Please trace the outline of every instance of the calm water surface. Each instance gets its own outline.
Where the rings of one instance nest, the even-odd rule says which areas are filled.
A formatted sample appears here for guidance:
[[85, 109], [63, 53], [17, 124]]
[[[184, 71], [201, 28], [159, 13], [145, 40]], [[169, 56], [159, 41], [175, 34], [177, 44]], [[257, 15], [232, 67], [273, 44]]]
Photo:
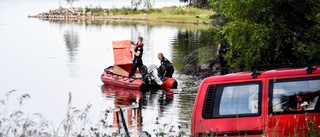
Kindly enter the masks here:
[[[137, 101], [142, 103], [142, 124], [132, 124], [130, 130], [132, 134], [142, 130], [151, 133], [158, 132], [153, 129], [159, 130], [159, 125], [167, 124], [174, 127], [178, 131], [177, 126], [181, 126], [183, 131], [189, 132], [189, 127], [193, 102], [195, 95], [195, 85], [190, 86], [188, 80], [190, 77], [183, 76], [177, 73], [173, 75], [178, 79], [180, 85], [178, 90], [175, 90], [173, 95], [166, 94], [162, 91], [157, 91], [149, 90], [142, 93], [120, 89], [114, 90], [103, 90], [111, 87], [103, 87], [100, 76], [104, 68], [113, 64], [112, 41], [129, 39], [135, 41], [138, 36], [143, 36], [145, 39], [145, 51], [143, 59], [145, 65], [155, 64], [160, 65], [157, 56], [157, 52], [163, 52], [166, 57], [171, 61], [177, 52], [174, 48], [172, 42], [176, 41], [178, 33], [189, 28], [188, 26], [161, 24], [114, 22], [110, 21], [97, 24], [94, 23], [87, 25], [76, 23], [69, 23], [42, 21], [35, 19], [28, 19], [27, 15], [34, 14], [56, 8], [60, 5], [58, 0], [49, 1], [35, 0], [1, 0], [0, 5], [0, 89], [1, 98], [4, 98], [5, 93], [11, 90], [17, 90], [7, 105], [6, 110], [0, 108], [0, 112], [9, 112], [16, 109], [20, 109], [27, 115], [34, 113], [40, 113], [57, 128], [66, 115], [69, 91], [72, 95], [72, 106], [83, 110], [87, 104], [92, 104], [89, 115], [90, 119], [92, 125], [98, 124], [100, 120], [105, 118], [102, 112], [106, 109], [112, 108], [123, 105], [130, 105]], [[99, 5], [107, 7], [122, 7], [127, 5], [129, 0], [126, 0], [114, 2], [97, 0], [90, 3], [81, 1], [73, 3], [77, 6], [92, 5]], [[30, 94], [31, 99], [24, 102], [22, 106], [17, 105], [16, 97], [24, 93]], [[169, 0], [162, 3], [155, 1], [155, 7], [168, 6], [175, 4], [180, 4], [173, 0]], [[108, 125], [114, 125], [114, 118], [111, 112], [106, 119]], [[104, 132], [113, 132], [115, 128], [103, 128]], [[60, 4], [67, 5], [64, 1], [60, 1]], [[158, 120], [160, 124], [155, 124]]]

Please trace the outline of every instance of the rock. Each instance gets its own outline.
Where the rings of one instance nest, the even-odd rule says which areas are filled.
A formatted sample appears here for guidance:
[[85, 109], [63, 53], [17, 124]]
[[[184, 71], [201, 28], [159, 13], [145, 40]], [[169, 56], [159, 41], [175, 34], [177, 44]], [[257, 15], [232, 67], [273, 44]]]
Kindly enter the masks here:
[[219, 62], [218, 56], [213, 56], [211, 60], [212, 61], [216, 63], [220, 63]]
[[[193, 73], [190, 74], [195, 74], [197, 78], [201, 79], [205, 79], [204, 78], [216, 75], [220, 75], [221, 68], [220, 67], [220, 63], [217, 56], [212, 56], [214, 57], [210, 60], [202, 64], [198, 67], [196, 68], [198, 69], [193, 69]], [[186, 68], [186, 66], [184, 69], [187, 73], [188, 68]], [[182, 73], [186, 74], [184, 72]], [[195, 68], [194, 66], [193, 68]], [[185, 70], [185, 69], [185, 68], [187, 69]]]
[[205, 70], [210, 69], [210, 65], [212, 64], [211, 61], [209, 61], [205, 63], [200, 66], [200, 70]]
[[73, 14], [75, 13], [75, 10], [72, 8], [70, 8], [67, 10]]
[[151, 137], [151, 136], [148, 132], [144, 131], [142, 131], [139, 135], [139, 137]]
[[75, 13], [76, 12], [81, 11], [77, 8], [74, 8]]
[[218, 71], [220, 67], [220, 64], [218, 63], [216, 63], [211, 67], [212, 71]]
[[85, 15], [86, 13], [86, 9], [84, 8], [82, 8], [82, 15]]
[[48, 15], [48, 18], [54, 18], [54, 15]]
[[216, 72], [211, 70], [202, 70], [204, 71], [199, 71], [197, 74], [197, 78], [202, 79], [212, 76], [216, 74]]
[[54, 9], [54, 14], [61, 14], [61, 13], [60, 9], [56, 9], [55, 11]]
[[183, 74], [185, 74], [189, 75], [195, 73], [196, 67], [197, 66], [190, 64], [186, 64], [188, 65], [185, 65], [182, 71]]
[[62, 14], [66, 15], [68, 12], [68, 10], [67, 9], [63, 9], [62, 12]]

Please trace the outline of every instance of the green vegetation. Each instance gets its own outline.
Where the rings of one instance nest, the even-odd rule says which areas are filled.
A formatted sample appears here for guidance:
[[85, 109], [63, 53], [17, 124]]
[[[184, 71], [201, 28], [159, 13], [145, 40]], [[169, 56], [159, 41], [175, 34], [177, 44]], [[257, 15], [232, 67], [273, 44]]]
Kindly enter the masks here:
[[66, 0], [68, 4], [70, 4], [72, 7], [73, 3], [74, 2], [79, 0]]
[[[91, 110], [91, 104], [86, 105], [84, 109], [80, 110], [72, 106], [72, 96], [70, 91], [67, 105], [66, 116], [58, 127], [54, 127], [51, 122], [47, 120], [40, 113], [35, 113], [29, 116], [22, 111], [23, 104], [31, 98], [30, 95], [26, 94], [17, 95], [18, 92], [15, 89], [6, 93], [0, 100], [0, 106], [1, 110], [0, 113], [0, 137], [5, 136], [22, 136], [20, 137], [29, 136], [45, 136], [43, 137], [52, 136], [60, 136], [62, 135], [66, 137], [71, 136], [76, 136], [80, 137], [89, 136], [97, 136], [108, 137], [125, 136], [124, 133], [113, 132], [109, 130], [102, 130], [105, 129], [110, 128], [110, 126], [103, 118], [97, 123], [93, 127], [90, 119], [89, 113]], [[181, 123], [177, 126], [173, 126], [171, 122], [165, 121], [163, 122], [157, 117], [153, 124], [157, 127], [153, 131], [152, 135], [159, 137], [163, 137], [170, 136], [179, 137], [188, 136], [188, 133], [183, 129], [189, 128], [188, 123]], [[299, 136], [308, 137], [312, 136], [315, 137], [319, 137], [319, 129], [315, 122], [316, 122], [315, 117], [311, 116], [305, 111], [305, 126], [302, 133], [300, 129], [295, 129], [294, 132], [293, 137]], [[185, 102], [179, 102], [182, 112], [192, 114], [191, 109], [185, 109], [192, 107], [192, 104]], [[193, 95], [191, 90], [186, 90], [186, 93], [181, 94], [181, 98], [194, 99]], [[216, 136], [212, 130], [205, 132], [207, 133], [202, 136], [207, 137], [214, 137]], [[17, 98], [15, 107], [9, 106], [9, 104], [15, 96], [19, 96]], [[275, 132], [278, 127], [278, 122], [276, 122], [274, 126], [275, 128], [273, 132], [275, 136], [279, 136], [280, 134]], [[109, 117], [108, 116], [108, 112], [105, 112], [105, 118]], [[190, 118], [185, 118], [186, 122], [190, 120]], [[296, 124], [299, 122], [297, 120]]]
[[215, 13], [212, 10], [208, 9], [203, 9], [192, 7], [170, 7], [164, 8], [158, 9], [160, 8], [139, 9], [126, 8], [124, 7], [122, 8], [104, 9], [100, 7], [95, 7], [97, 8], [86, 8], [86, 12], [90, 12], [94, 15], [100, 15], [100, 16], [104, 15], [115, 18], [119, 17], [138, 18], [144, 18], [149, 20], [158, 21], [175, 22], [194, 23], [196, 24], [209, 23], [210, 19], [210, 16]]
[[216, 52], [216, 51], [211, 45], [209, 46], [202, 47], [198, 49], [199, 51], [199, 59], [198, 63], [202, 64], [211, 59], [213, 54], [217, 53]]
[[216, 55], [216, 48], [211, 48], [216, 46], [215, 43], [216, 43], [214, 39], [215, 35], [214, 30], [213, 32], [211, 28], [206, 28], [202, 29], [180, 29], [176, 38], [172, 41], [173, 47], [176, 52], [174, 57], [173, 55], [173, 63], [176, 69], [180, 71], [182, 70], [185, 65], [190, 64], [197, 66], [198, 65], [212, 59], [213, 56]]
[[148, 21], [134, 20], [98, 20], [88, 21], [76, 20], [71, 22], [74, 24], [81, 24], [79, 25], [86, 23], [91, 25], [100, 26], [100, 27], [103, 25], [122, 26], [131, 26], [146, 25], [151, 28], [155, 27], [164, 26], [169, 27], [173, 27], [183, 31], [185, 31], [187, 27], [188, 29], [189, 30], [203, 30], [203, 31], [211, 27], [208, 25], [198, 24], [200, 25], [188, 24], [179, 23], [161, 22]]
[[[34, 113], [30, 116], [24, 113], [21, 108], [24, 103], [31, 98], [29, 94], [25, 94], [17, 95], [18, 92], [16, 90], [12, 90], [7, 92], [3, 98], [0, 98], [0, 137], [5, 136], [3, 137], [10, 136], [17, 136], [21, 137], [32, 136], [44, 137], [51, 136], [58, 136], [63, 134], [63, 136], [83, 136], [89, 134], [84, 132], [86, 128], [90, 121], [89, 116], [89, 112], [91, 108], [91, 104], [89, 104], [82, 110], [77, 109], [71, 105], [72, 97], [69, 91], [69, 97], [67, 110], [66, 117], [62, 121], [59, 126], [55, 128], [52, 123], [39, 113]], [[11, 105], [9, 108], [9, 104], [14, 96], [18, 96], [17, 100], [13, 102], [17, 103], [14, 108]], [[93, 136], [95, 134], [93, 130], [92, 132], [91, 130], [95, 128], [91, 128], [90, 131], [90, 136]]]
[[[5, 95], [0, 97], [0, 137], [14, 136], [25, 137], [29, 136], [46, 137], [51, 137], [62, 136], [67, 137], [72, 136], [83, 137], [87, 136], [94, 137], [92, 136], [101, 137], [122, 137], [127, 135], [118, 131], [114, 131], [109, 129], [113, 127], [106, 122], [109, 113], [114, 113], [112, 112], [104, 112], [105, 119], [104, 117], [96, 123], [92, 123], [90, 118], [91, 104], [87, 104], [85, 108], [80, 110], [72, 105], [72, 96], [70, 91], [69, 93], [66, 113], [65, 117], [58, 126], [59, 127], [54, 127], [53, 123], [49, 121], [43, 116], [39, 113], [35, 113], [30, 116], [24, 113], [22, 108], [24, 103], [30, 100], [31, 96], [28, 94], [23, 94], [19, 95], [19, 91], [13, 90], [5, 93]], [[158, 137], [173, 136], [184, 136], [187, 134], [184, 127], [183, 129], [181, 124], [174, 127], [172, 123], [162, 123], [157, 117], [154, 124], [156, 128], [154, 129], [152, 134]], [[12, 107], [11, 103], [15, 103], [14, 107]], [[17, 100], [12, 100], [17, 96]], [[124, 127], [119, 126], [120, 129]], [[183, 95], [189, 97], [189, 95]]]
[[217, 22], [214, 27], [216, 36], [216, 42], [228, 47], [231, 47], [226, 56], [229, 65], [233, 68], [243, 67], [245, 70], [249, 70], [254, 65], [283, 64], [294, 63], [295, 66], [303, 66], [319, 64], [320, 60], [320, 1], [308, 0], [297, 0], [293, 1], [273, 0], [269, 1], [261, 0], [240, 0], [236, 1], [232, 0], [211, 0], [212, 7], [217, 13], [215, 19]]
[[6, 93], [5, 96], [1, 96], [0, 101], [0, 137], [5, 136], [36, 136], [34, 135], [41, 136], [47, 136], [51, 130], [49, 127], [50, 126], [50, 122], [45, 119], [41, 114], [37, 113], [35, 113], [30, 116], [26, 116], [22, 110], [21, 112], [20, 106], [27, 100], [31, 97], [27, 94], [21, 94], [17, 99], [15, 102], [16, 104], [13, 108], [13, 106], [8, 107], [7, 103], [11, 100], [11, 96], [16, 93], [16, 90], [11, 90]]

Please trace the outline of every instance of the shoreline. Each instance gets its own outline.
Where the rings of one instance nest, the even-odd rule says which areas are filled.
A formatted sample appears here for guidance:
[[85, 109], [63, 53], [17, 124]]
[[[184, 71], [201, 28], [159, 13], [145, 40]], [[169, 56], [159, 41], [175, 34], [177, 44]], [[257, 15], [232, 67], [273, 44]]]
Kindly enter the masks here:
[[[191, 21], [187, 21], [169, 20], [160, 20], [145, 18], [126, 17], [103, 17], [105, 18], [99, 17], [94, 17], [96, 18], [86, 19], [70, 19], [52, 18], [39, 18], [38, 19], [46, 21], [85, 21], [109, 21], [107, 20], [113, 21], [111, 20], [118, 21], [144, 21], [148, 22], [163, 23], [181, 24], [185, 24], [202, 25], [208, 25], [211, 23], [203, 22]], [[29, 17], [28, 15], [28, 18], [36, 18], [38, 17]]]
[[[171, 11], [179, 12], [183, 11], [186, 12], [190, 9], [185, 8], [178, 8], [174, 7], [172, 8], [154, 9], [149, 13], [143, 13], [148, 11], [142, 10], [137, 10], [139, 11], [128, 9], [108, 9], [111, 10], [116, 10], [122, 13], [114, 13], [100, 8], [98, 13], [97, 9], [73, 8], [75, 7], [67, 9], [68, 8], [62, 8], [51, 10], [47, 12], [43, 12], [36, 15], [28, 15], [27, 18], [37, 18], [41, 20], [67, 21], [74, 21], [79, 20], [84, 21], [88, 20], [92, 21], [113, 20], [141, 21], [159, 22], [168, 23], [190, 24], [199, 25], [197, 24], [207, 25], [211, 24], [211, 20], [207, 19], [210, 14], [207, 13], [199, 15], [187, 14], [189, 15], [182, 14], [176, 13], [178, 14], [167, 15], [167, 13], [160, 13], [163, 12], [173, 12]], [[198, 9], [197, 8], [198, 12], [202, 9]], [[202, 10], [207, 12], [209, 10]], [[130, 14], [127, 12], [133, 12]]]
[[57, 18], [53, 17], [53, 18], [42, 17], [28, 16], [28, 18], [37, 18], [41, 20], [46, 20], [59, 21], [75, 21], [79, 20], [84, 21], [90, 20], [91, 21], [96, 21], [113, 20], [131, 21], [148, 21], [152, 22], [167, 23], [187, 24], [202, 25], [208, 25], [211, 24], [206, 22], [192, 21], [188, 21], [170, 20], [159, 20], [147, 18], [129, 17], [121, 17], [117, 16], [111, 17], [110, 16], [106, 17], [97, 16], [90, 18], [73, 18], [69, 19], [61, 18]]

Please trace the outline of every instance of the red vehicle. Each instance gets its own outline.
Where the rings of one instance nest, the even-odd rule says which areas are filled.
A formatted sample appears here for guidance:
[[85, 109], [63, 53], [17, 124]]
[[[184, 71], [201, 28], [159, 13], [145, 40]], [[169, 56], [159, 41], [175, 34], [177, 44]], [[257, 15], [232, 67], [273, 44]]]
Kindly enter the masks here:
[[203, 80], [199, 88], [195, 101], [192, 115], [191, 132], [193, 136], [258, 136], [265, 136], [269, 137], [274, 136], [280, 137], [297, 136], [318, 136], [320, 133], [320, 103], [319, 99], [320, 93], [320, 67], [306, 67], [308, 68], [290, 69], [279, 69], [266, 71], [259, 73], [257, 70], [252, 73], [247, 72], [230, 74], [221, 76], [213, 76]]

